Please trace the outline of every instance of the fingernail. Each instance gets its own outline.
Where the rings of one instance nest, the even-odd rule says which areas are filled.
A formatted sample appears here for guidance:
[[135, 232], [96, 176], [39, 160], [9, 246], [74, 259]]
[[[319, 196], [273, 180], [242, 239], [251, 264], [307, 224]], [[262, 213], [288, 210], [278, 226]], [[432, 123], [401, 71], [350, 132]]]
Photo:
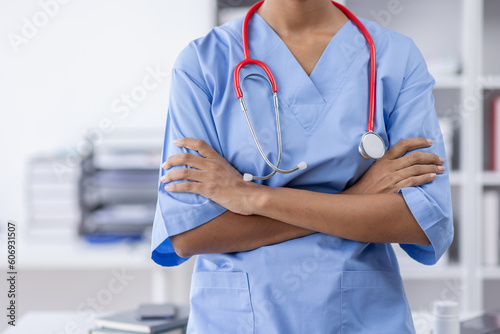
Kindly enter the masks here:
[[443, 172], [445, 169], [445, 167], [443, 166], [439, 166], [437, 167], [439, 172]]
[[431, 139], [427, 139], [427, 142], [430, 144], [434, 143], [433, 142], [433, 140]]
[[167, 185], [163, 188], [167, 191], [169, 191], [173, 188], [169, 185]]
[[180, 143], [180, 139], [176, 139], [172, 142], [176, 145], [178, 145]]
[[435, 179], [437, 175], [436, 173], [432, 173], [429, 175], [431, 179]]
[[162, 182], [166, 182], [167, 178], [166, 175], [164, 176], [162, 176], [161, 179]]
[[440, 156], [439, 161], [441, 164], [445, 162], [445, 159], [441, 157]]
[[164, 169], [168, 169], [165, 167], [167, 166], [166, 162], [162, 164], [162, 168]]

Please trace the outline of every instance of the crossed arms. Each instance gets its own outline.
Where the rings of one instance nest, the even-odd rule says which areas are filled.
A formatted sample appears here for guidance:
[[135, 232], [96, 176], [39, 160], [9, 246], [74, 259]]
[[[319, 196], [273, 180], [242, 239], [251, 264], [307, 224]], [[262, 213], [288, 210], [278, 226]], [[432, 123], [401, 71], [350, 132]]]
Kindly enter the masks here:
[[[223, 206], [227, 211], [199, 227], [170, 237], [173, 246], [178, 256], [187, 257], [198, 254], [246, 251], [319, 232], [362, 242], [399, 243], [429, 245], [429, 240], [407, 206], [403, 197], [398, 191], [402, 188], [416, 186], [431, 182], [444, 171], [444, 159], [432, 153], [418, 152], [407, 153], [416, 149], [431, 146], [433, 141], [422, 138], [404, 139], [392, 147], [383, 158], [374, 163], [356, 184], [338, 195], [281, 187], [271, 187], [243, 181], [241, 174], [202, 139], [182, 138], [175, 142], [175, 146], [184, 147], [197, 151], [201, 156], [185, 153], [170, 156], [162, 166], [167, 170], [174, 166], [186, 165], [192, 168], [172, 169], [162, 177], [162, 182], [166, 183], [165, 190], [171, 192], [184, 192], [200, 194]], [[177, 180], [189, 180], [193, 182], [169, 183]]]

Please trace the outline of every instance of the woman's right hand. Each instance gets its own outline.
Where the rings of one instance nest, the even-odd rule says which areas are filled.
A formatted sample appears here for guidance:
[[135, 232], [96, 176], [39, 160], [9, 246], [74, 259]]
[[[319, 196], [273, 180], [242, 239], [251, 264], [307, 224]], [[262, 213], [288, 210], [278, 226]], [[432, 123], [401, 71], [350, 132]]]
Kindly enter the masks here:
[[436, 178], [436, 175], [444, 172], [444, 159], [432, 153], [418, 152], [406, 153], [416, 149], [428, 147], [432, 145], [432, 140], [428, 140], [424, 138], [409, 138], [400, 141], [390, 149], [386, 153], [381, 159], [377, 160], [353, 186], [343, 192], [343, 194], [359, 194], [397, 193], [401, 188], [417, 186], [431, 182]]

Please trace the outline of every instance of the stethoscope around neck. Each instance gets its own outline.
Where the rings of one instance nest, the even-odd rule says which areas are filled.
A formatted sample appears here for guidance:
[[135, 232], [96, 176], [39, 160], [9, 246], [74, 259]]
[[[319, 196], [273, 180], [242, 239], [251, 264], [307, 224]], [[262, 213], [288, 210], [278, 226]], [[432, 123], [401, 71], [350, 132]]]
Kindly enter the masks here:
[[[245, 181], [260, 180], [265, 180], [271, 178], [274, 174], [279, 173], [286, 174], [307, 168], [307, 164], [303, 161], [295, 167], [291, 169], [283, 169], [279, 168], [281, 162], [282, 152], [281, 131], [279, 117], [279, 110], [276, 81], [269, 67], [263, 62], [250, 57], [248, 38], [248, 24], [251, 17], [254, 13], [265, 1], [260, 1], [251, 7], [244, 19], [242, 31], [242, 38], [244, 55], [245, 59], [236, 66], [233, 73], [234, 86], [237, 98], [239, 99], [241, 107], [244, 113], [255, 143], [262, 157], [268, 166], [272, 168], [272, 172], [265, 176], [255, 176], [249, 173], [245, 173], [243, 177]], [[267, 81], [273, 93], [273, 101], [276, 118], [278, 145], [278, 156], [276, 165], [270, 162], [264, 153], [251, 123], [240, 85], [239, 74], [241, 69], [247, 65], [257, 65], [263, 69], [267, 77], [260, 74], [250, 74], [244, 77], [242, 81], [251, 76], [257, 76], [264, 77]], [[382, 139], [374, 130], [375, 106], [376, 78], [376, 52], [374, 43], [368, 31], [360, 21], [345, 7], [333, 1], [331, 2], [344, 13], [350, 20], [354, 22], [359, 29], [363, 34], [370, 48], [370, 80], [369, 99], [368, 130], [362, 137], [358, 146], [359, 153], [366, 159], [379, 160], [385, 153], [385, 145]]]

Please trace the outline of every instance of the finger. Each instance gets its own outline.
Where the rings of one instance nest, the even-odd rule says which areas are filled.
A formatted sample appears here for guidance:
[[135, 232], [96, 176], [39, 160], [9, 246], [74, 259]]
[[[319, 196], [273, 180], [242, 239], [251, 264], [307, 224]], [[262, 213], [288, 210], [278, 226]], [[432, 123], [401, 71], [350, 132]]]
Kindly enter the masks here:
[[429, 174], [425, 174], [405, 179], [397, 183], [396, 186], [398, 190], [402, 188], [410, 187], [414, 187], [418, 186], [431, 182], [436, 179], [437, 176], [436, 173], [431, 173]]
[[414, 152], [407, 155], [396, 160], [397, 164], [398, 170], [414, 165], [424, 165], [426, 164], [441, 165], [445, 162], [444, 158], [438, 156], [432, 153], [422, 152]]
[[221, 156], [209, 145], [205, 141], [200, 139], [190, 138], [179, 138], [181, 139], [174, 140], [174, 144], [179, 147], [185, 147], [197, 151], [202, 156], [206, 158], [217, 158]]
[[177, 192], [192, 193], [201, 194], [201, 192], [202, 188], [201, 183], [195, 182], [185, 181], [187, 182], [184, 182], [169, 184], [164, 187], [166, 191], [171, 192]]
[[418, 137], [419, 138], [410, 138], [401, 140], [388, 150], [385, 156], [388, 159], [396, 159], [403, 156], [408, 152], [417, 149], [431, 146], [433, 142], [431, 139], [422, 138]]
[[395, 175], [397, 179], [396, 183], [397, 182], [413, 177], [422, 175], [435, 173], [436, 174], [442, 174], [444, 171], [444, 166], [430, 165], [413, 165], [408, 167], [407, 167], [397, 171]]
[[195, 168], [199, 169], [203, 168], [206, 164], [206, 159], [197, 155], [185, 152], [187, 153], [182, 153], [173, 155], [168, 158], [167, 159], [162, 166], [164, 169], [168, 169], [174, 166], [185, 165]]
[[195, 169], [187, 168], [182, 168], [178, 169], [175, 169], [170, 171], [160, 179], [163, 183], [167, 183], [172, 181], [183, 180], [188, 180], [200, 182], [202, 181], [204, 173], [201, 171]]

